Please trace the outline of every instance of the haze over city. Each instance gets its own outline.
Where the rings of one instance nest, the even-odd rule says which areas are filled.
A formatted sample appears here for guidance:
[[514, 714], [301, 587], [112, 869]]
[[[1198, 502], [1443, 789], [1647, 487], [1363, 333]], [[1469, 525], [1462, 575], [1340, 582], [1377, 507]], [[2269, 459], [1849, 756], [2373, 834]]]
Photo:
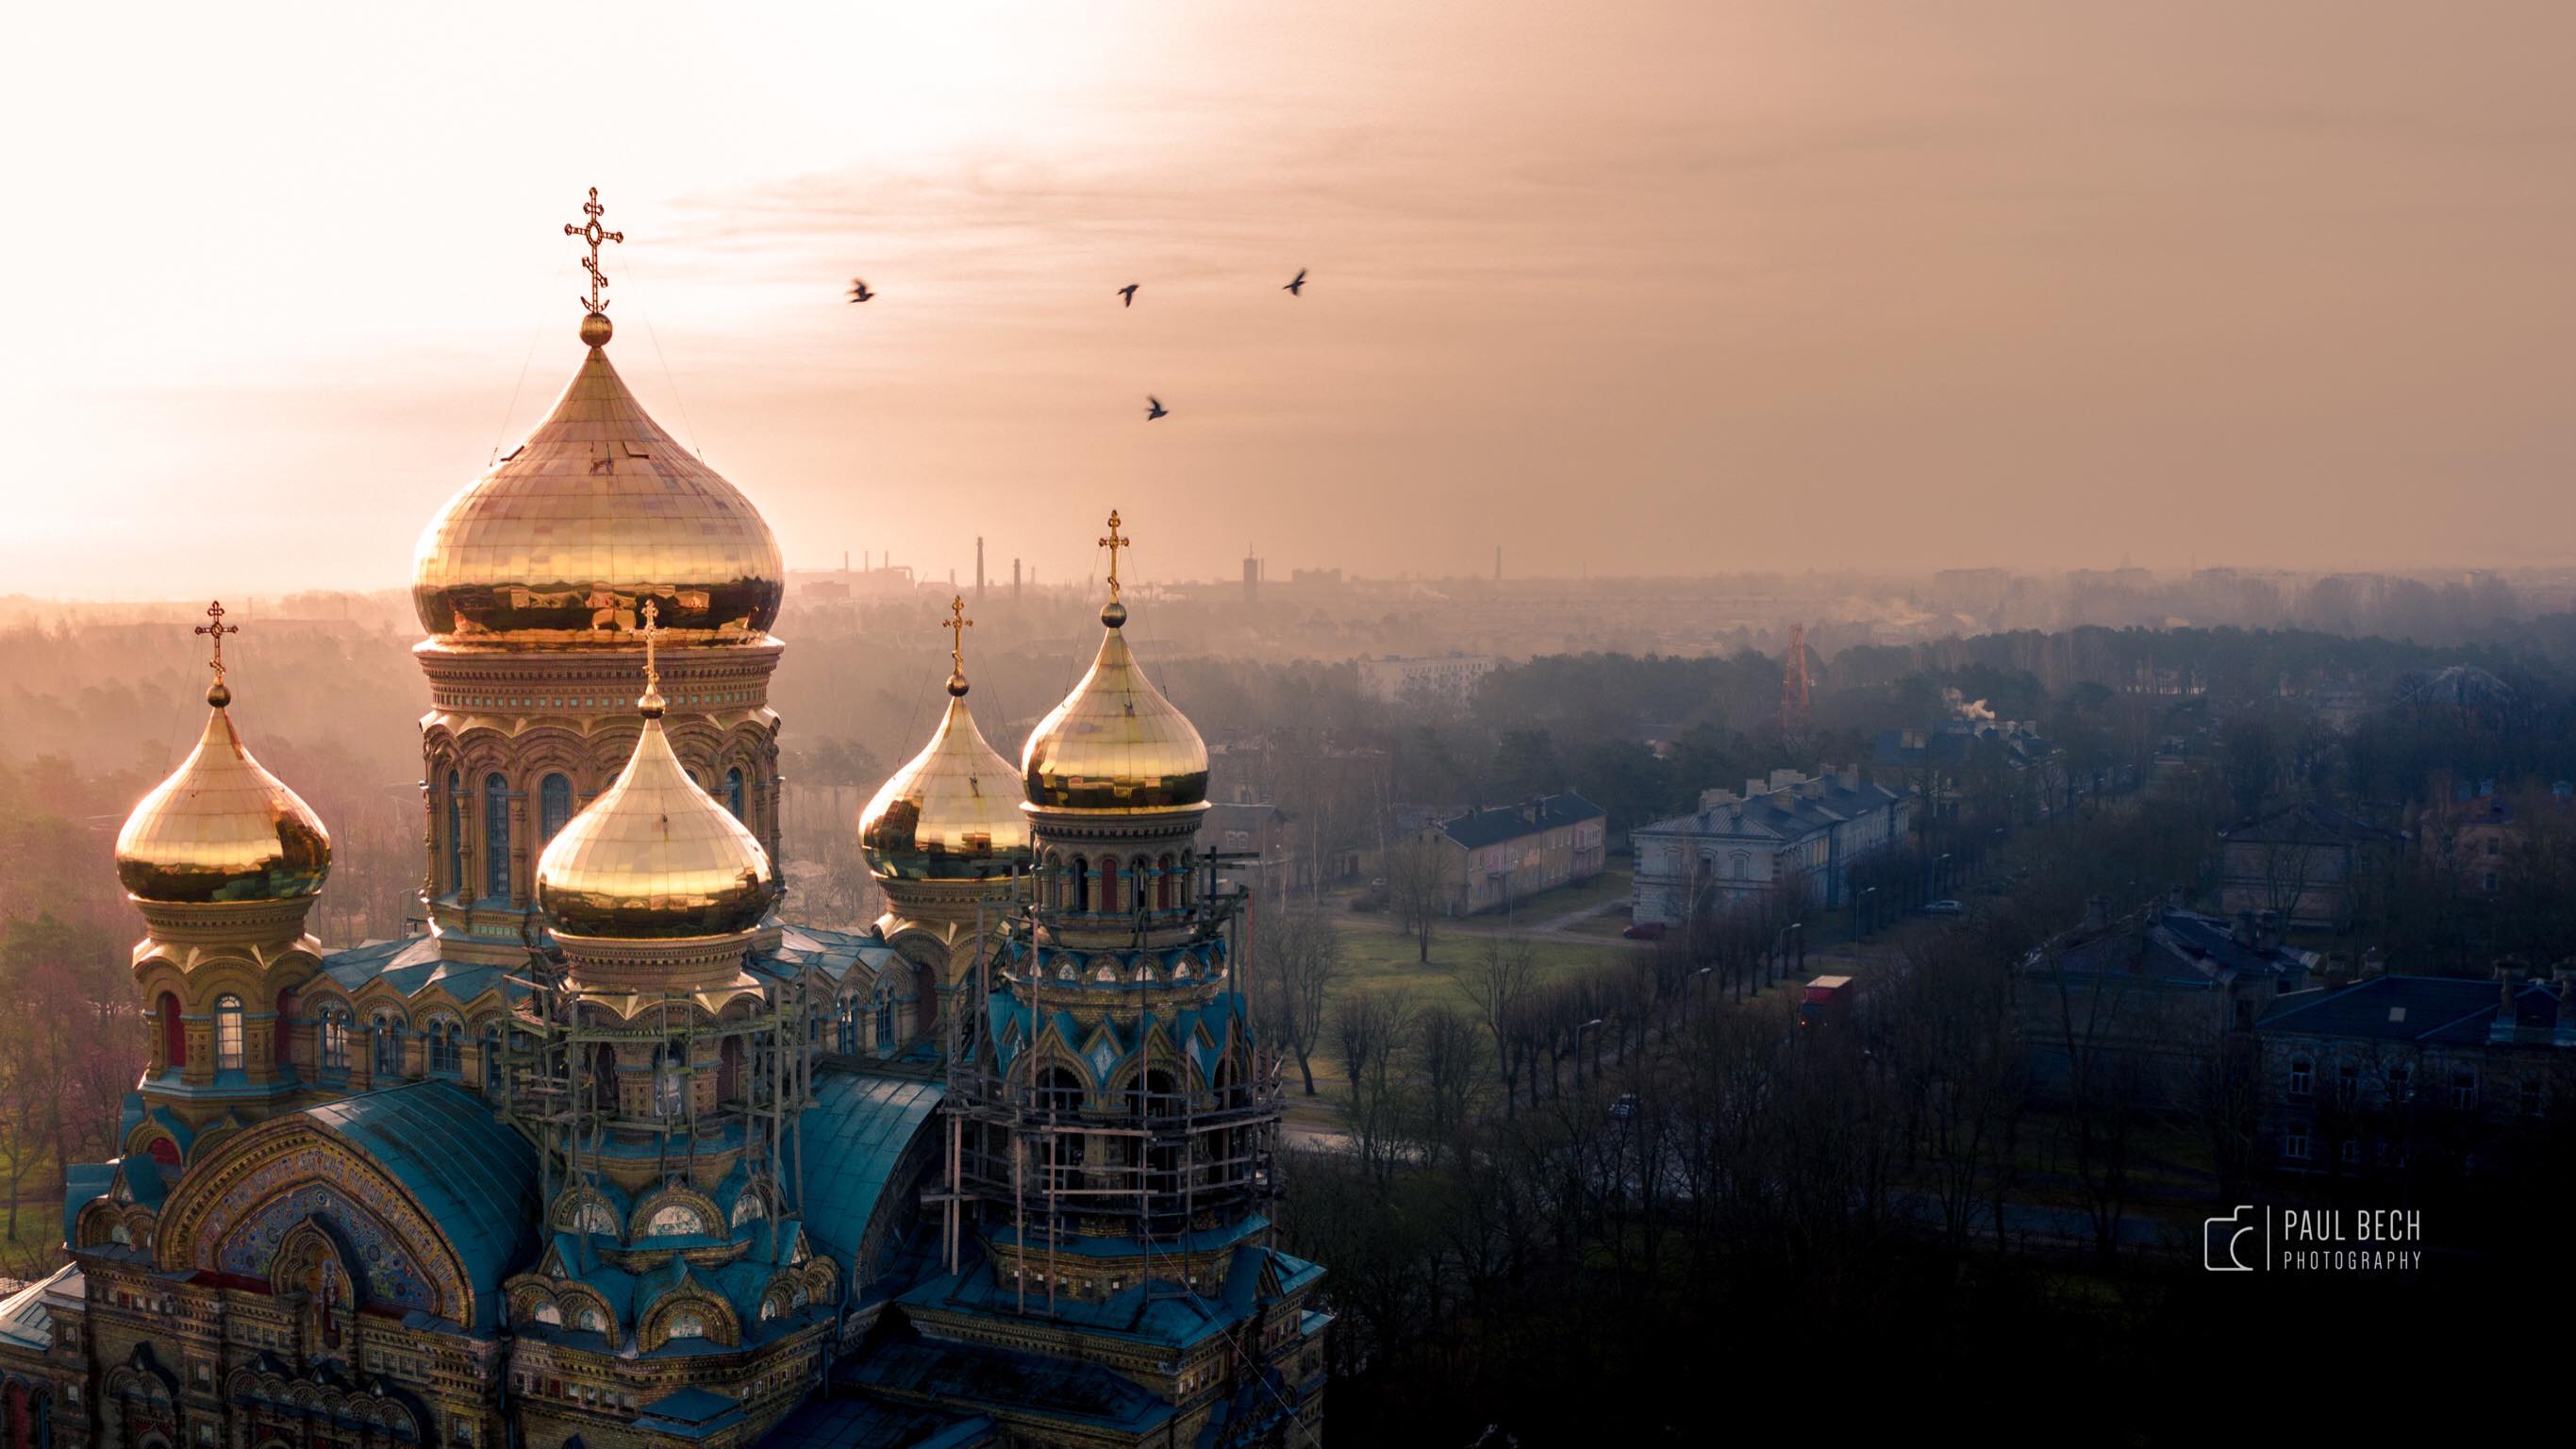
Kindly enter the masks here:
[[2576, 18], [2564, 5], [1625, 5], [1579, 16], [1554, 5], [874, 7], [749, 19], [654, 6], [522, 15], [517, 8], [115, 12], [60, 6], [20, 17], [0, 121], [17, 138], [17, 225], [0, 237], [12, 371], [1, 407], [21, 478], [0, 560], [6, 590], [83, 599], [402, 585], [419, 521], [541, 415], [578, 353], [575, 250], [555, 234], [593, 184], [630, 240], [606, 257], [626, 373], [645, 402], [760, 503], [797, 569], [885, 551], [929, 574], [971, 568], [974, 533], [1058, 580], [1086, 574], [1102, 506], [1126, 507], [1146, 580], [1227, 575], [1249, 542], [1274, 564], [1396, 573], [1552, 575], [1997, 565], [2512, 566], [2566, 562], [2573, 437], [2564, 410], [2576, 145], [2562, 73]]

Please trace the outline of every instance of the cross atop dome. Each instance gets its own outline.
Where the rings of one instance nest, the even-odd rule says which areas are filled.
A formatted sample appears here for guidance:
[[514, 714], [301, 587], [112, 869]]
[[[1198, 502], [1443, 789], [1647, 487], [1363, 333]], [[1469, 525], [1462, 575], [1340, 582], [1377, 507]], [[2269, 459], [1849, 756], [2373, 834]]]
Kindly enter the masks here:
[[642, 608], [643, 623], [640, 632], [645, 644], [645, 691], [638, 701], [638, 706], [648, 718], [659, 718], [667, 704], [660, 692], [657, 658], [657, 640], [661, 631], [658, 622], [659, 607], [657, 601], [647, 598]]
[[962, 637], [964, 629], [973, 627], [974, 621], [964, 616], [964, 602], [961, 594], [952, 598], [952, 618], [937, 626], [952, 632], [952, 674], [948, 684], [948, 692], [954, 697], [962, 697], [969, 691], [962, 665]]
[[222, 622], [227, 612], [218, 600], [212, 601], [205, 612], [210, 623], [194, 627], [192, 631], [197, 636], [211, 636], [212, 648], [210, 666], [214, 677], [208, 691], [208, 702], [218, 707], [228, 704], [230, 696], [225, 679], [226, 668], [222, 656], [223, 635], [239, 633], [238, 625], [226, 625]]
[[586, 312], [581, 331], [582, 340], [593, 347], [604, 346], [613, 332], [604, 313], [609, 300], [602, 294], [610, 281], [599, 265], [600, 249], [604, 242], [623, 243], [623, 231], [609, 231], [603, 225], [604, 205], [598, 201], [598, 188], [590, 187], [583, 209], [587, 219], [584, 224], [565, 223], [564, 235], [582, 238], [588, 244], [589, 254], [582, 263], [591, 280], [589, 295], [584, 301]]

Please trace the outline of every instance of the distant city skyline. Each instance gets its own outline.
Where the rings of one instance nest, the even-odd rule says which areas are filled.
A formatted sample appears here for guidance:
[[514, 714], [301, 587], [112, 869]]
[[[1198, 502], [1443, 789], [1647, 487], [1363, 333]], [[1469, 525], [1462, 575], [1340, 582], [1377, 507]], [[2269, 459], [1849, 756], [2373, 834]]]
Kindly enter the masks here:
[[0, 405], [20, 485], [0, 550], [0, 588], [53, 597], [163, 597], [400, 585], [420, 522], [542, 412], [577, 360], [578, 249], [559, 233], [594, 184], [629, 240], [608, 255], [617, 363], [644, 402], [760, 504], [798, 569], [869, 549], [966, 577], [977, 533], [1054, 581], [1083, 577], [1106, 508], [1126, 510], [1140, 580], [1229, 577], [1249, 535], [1273, 564], [1440, 577], [1540, 576], [2217, 564], [2314, 570], [2550, 565], [2576, 558], [2563, 356], [2576, 327], [2576, 112], [2556, 60], [2576, 47], [2576, 11], [2554, 5], [1723, 6], [1653, 0], [1575, 24], [1551, 6], [940, 7], [761, 20], [638, 6], [607, 27], [580, 12], [176, 12], [145, 28], [70, 6], [30, 14], [0, 122], [21, 138], [20, 225], [1, 236], [12, 364]]

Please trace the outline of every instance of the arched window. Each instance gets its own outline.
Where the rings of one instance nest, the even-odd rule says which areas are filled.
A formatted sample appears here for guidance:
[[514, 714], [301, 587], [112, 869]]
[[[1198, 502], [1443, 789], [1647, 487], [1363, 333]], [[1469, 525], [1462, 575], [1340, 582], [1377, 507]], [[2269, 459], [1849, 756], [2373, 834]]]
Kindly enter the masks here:
[[746, 1191], [737, 1200], [731, 1212], [732, 1223], [736, 1226], [766, 1218], [766, 1208], [764, 1202], [756, 1192]]
[[543, 776], [540, 786], [540, 845], [551, 840], [569, 821], [572, 815], [572, 788], [568, 777], [558, 772]]
[[503, 1033], [499, 1022], [486, 1024], [482, 1041], [482, 1072], [484, 1088], [488, 1094], [497, 1096], [501, 1093], [503, 1082]]
[[1155, 882], [1155, 906], [1157, 910], [1171, 910], [1174, 905], [1174, 880], [1175, 868], [1173, 858], [1167, 854], [1159, 859]]
[[217, 998], [214, 1007], [216, 1062], [217, 1070], [239, 1070], [243, 1068], [245, 1056], [243, 1003], [238, 996], [227, 994]]
[[856, 1055], [860, 1049], [858, 1037], [859, 1027], [857, 1003], [854, 998], [845, 998], [838, 1003], [836, 1042], [837, 1050], [844, 1055]]
[[1087, 861], [1082, 857], [1077, 855], [1070, 860], [1072, 898], [1069, 909], [1077, 913], [1086, 913], [1091, 910], [1092, 888]]
[[690, 1339], [703, 1338], [705, 1334], [704, 1322], [696, 1312], [680, 1311], [670, 1317], [665, 1337], [669, 1339]]
[[558, 1305], [551, 1300], [544, 1300], [537, 1304], [534, 1315], [536, 1322], [552, 1325], [561, 1325], [562, 1316]]
[[690, 1236], [704, 1236], [706, 1229], [702, 1217], [695, 1209], [685, 1205], [673, 1204], [657, 1209], [648, 1220], [647, 1235], [653, 1237]]
[[163, 1057], [165, 1067], [174, 1069], [185, 1067], [187, 1054], [185, 1027], [180, 1004], [175, 994], [165, 993], [160, 999]]
[[680, 1060], [681, 1052], [677, 1047], [667, 1046], [659, 1050], [654, 1075], [654, 1110], [657, 1115], [668, 1118], [683, 1115], [684, 1073]]
[[575, 1327], [580, 1331], [595, 1333], [604, 1332], [604, 1324], [602, 1316], [595, 1307], [585, 1305], [577, 1310], [575, 1320]]
[[485, 777], [483, 794], [485, 852], [484, 894], [486, 898], [507, 899], [511, 893], [510, 830], [507, 779], [495, 771]]
[[605, 1204], [595, 1199], [584, 1200], [576, 1213], [576, 1226], [583, 1232], [608, 1236], [612, 1238], [619, 1236], [620, 1226], [616, 1217]]
[[450, 771], [446, 783], [447, 857], [448, 861], [447, 884], [450, 893], [461, 898], [468, 895], [466, 852], [465, 795], [460, 772]]
[[728, 769], [724, 777], [725, 801], [729, 810], [739, 820], [745, 819], [745, 782], [742, 770], [737, 767]]
[[429, 1024], [429, 1069], [432, 1076], [453, 1077], [465, 1075], [465, 1029], [449, 1018], [441, 1017]]
[[881, 1055], [890, 1054], [895, 1043], [894, 1028], [893, 995], [889, 991], [879, 995], [875, 1001], [874, 1016], [874, 1039], [877, 1050]]
[[400, 1025], [390, 1013], [377, 1015], [373, 1023], [371, 1072], [379, 1076], [398, 1075], [401, 1070], [401, 1056]]
[[350, 1063], [350, 1015], [345, 1007], [327, 1005], [322, 1009], [320, 1024], [320, 1061], [325, 1071], [346, 1071]]

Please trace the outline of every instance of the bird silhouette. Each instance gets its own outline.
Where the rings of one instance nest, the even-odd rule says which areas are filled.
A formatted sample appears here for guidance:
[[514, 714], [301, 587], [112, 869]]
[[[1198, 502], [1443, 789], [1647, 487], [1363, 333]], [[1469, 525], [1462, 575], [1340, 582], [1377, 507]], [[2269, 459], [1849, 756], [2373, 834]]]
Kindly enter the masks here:
[[1146, 416], [1147, 421], [1155, 420], [1167, 416], [1169, 410], [1164, 407], [1157, 398], [1149, 395], [1149, 410]]
[[848, 300], [854, 304], [867, 302], [877, 295], [862, 279], [853, 278]]
[[1124, 305], [1132, 307], [1135, 293], [1139, 290], [1139, 284], [1129, 284], [1117, 290], [1124, 300]]
[[1283, 290], [1287, 290], [1294, 296], [1302, 296], [1302, 288], [1306, 281], [1307, 273], [1306, 269], [1301, 269], [1290, 283], [1284, 285]]

